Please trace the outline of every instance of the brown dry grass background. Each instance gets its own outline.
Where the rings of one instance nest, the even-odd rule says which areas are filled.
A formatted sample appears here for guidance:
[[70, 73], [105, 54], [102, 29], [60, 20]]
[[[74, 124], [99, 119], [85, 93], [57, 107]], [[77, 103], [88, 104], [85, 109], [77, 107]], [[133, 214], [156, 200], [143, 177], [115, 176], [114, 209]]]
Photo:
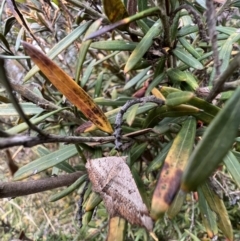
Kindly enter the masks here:
[[[77, 208], [76, 204], [79, 198], [77, 192], [76, 192], [56, 202], [49, 202], [49, 197], [58, 190], [62, 190], [64, 188], [61, 188], [54, 190], [11, 199], [5, 198], [0, 200], [0, 236], [2, 241], [10, 241], [19, 238], [22, 231], [25, 233], [26, 237], [32, 240], [73, 240], [73, 237], [76, 237], [79, 229], [75, 220], [75, 216]], [[15, 162], [18, 166], [22, 166], [35, 159], [37, 155], [34, 151], [28, 148], [11, 148], [10, 150]], [[12, 181], [12, 177], [8, 168], [6, 161], [6, 154], [3, 149], [0, 153], [0, 181]], [[45, 172], [33, 177], [35, 178], [50, 176], [50, 172]], [[70, 161], [74, 162], [78, 160], [74, 158]]]

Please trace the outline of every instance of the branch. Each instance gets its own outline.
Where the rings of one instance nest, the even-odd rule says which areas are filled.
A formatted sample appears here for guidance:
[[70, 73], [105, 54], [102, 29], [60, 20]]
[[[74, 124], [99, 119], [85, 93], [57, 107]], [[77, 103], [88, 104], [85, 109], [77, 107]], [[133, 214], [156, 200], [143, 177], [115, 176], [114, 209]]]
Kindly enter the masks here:
[[[52, 135], [50, 134], [46, 136], [40, 136], [42, 135], [36, 136], [18, 135], [10, 137], [0, 139], [0, 149], [7, 148], [15, 146], [23, 145], [25, 147], [32, 147], [39, 144], [48, 143], [60, 143], [62, 142], [68, 144], [74, 144], [92, 142], [97, 142], [100, 144], [104, 142], [110, 142], [115, 140], [115, 136], [103, 137], [86, 137], [68, 136]], [[125, 138], [125, 140], [129, 140], [129, 138]]]
[[211, 102], [221, 91], [223, 87], [225, 81], [226, 82], [228, 80], [236, 69], [239, 68], [240, 64], [240, 54], [239, 54], [234, 57], [234, 58], [229, 64], [229, 65], [225, 71], [216, 79], [215, 83], [209, 95], [206, 100], [209, 102]]
[[[49, 135], [44, 136], [38, 135], [39, 136], [17, 135], [4, 138], [0, 138], [0, 149], [9, 148], [14, 146], [18, 146], [22, 145], [25, 147], [32, 147], [39, 144], [50, 143], [58, 143], [73, 144], [86, 143], [84, 144], [92, 143], [100, 145], [100, 144], [115, 141], [115, 136], [95, 137], [87, 137], [69, 136], [65, 136], [49, 134]], [[120, 138], [123, 140], [128, 141], [133, 140], [130, 138], [134, 138], [140, 141], [146, 141], [146, 137], [140, 135], [143, 135], [153, 130], [150, 127], [146, 129], [130, 133], [127, 134]], [[150, 140], [153, 138], [147, 138]]]
[[[221, 89], [221, 92], [224, 92], [234, 90], [239, 86], [240, 86], [240, 79], [238, 79], [238, 80], [230, 82], [224, 83], [224, 84]], [[200, 87], [202, 88], [198, 88], [195, 92], [195, 93], [198, 97], [203, 98], [205, 99], [209, 94], [211, 89], [208, 87]], [[219, 94], [214, 98], [216, 99], [220, 99], [221, 95], [221, 93]]]
[[177, 12], [182, 11], [180, 10], [185, 9], [189, 14], [193, 15], [193, 22], [198, 25], [199, 30], [199, 34], [200, 38], [204, 41], [208, 41], [209, 38], [208, 37], [204, 28], [204, 25], [202, 19], [200, 15], [192, 6], [187, 4], [182, 4], [184, 5], [181, 5], [171, 13], [171, 21], [173, 21], [173, 18], [176, 16]]
[[62, 175], [55, 177], [46, 178], [37, 180], [26, 181], [22, 182], [23, 181], [15, 182], [0, 182], [0, 198], [5, 198], [22, 196], [32, 194], [49, 190], [54, 189], [59, 187], [68, 186], [75, 182], [78, 178], [82, 176], [83, 172], [78, 171], [70, 174]]
[[0, 57], [0, 81], [5, 88], [7, 92], [12, 103], [19, 115], [23, 120], [31, 129], [44, 136], [45, 134], [43, 131], [33, 124], [31, 122], [27, 117], [19, 104], [17, 99], [13, 93], [11, 83], [8, 77], [7, 78], [6, 70], [4, 66], [4, 59], [1, 59]]
[[160, 106], [162, 106], [165, 102], [161, 99], [157, 98], [153, 96], [147, 96], [149, 97], [145, 97], [138, 99], [134, 99], [126, 102], [122, 107], [118, 113], [116, 117], [115, 124], [115, 130], [113, 134], [115, 137], [115, 149], [117, 150], [121, 150], [122, 148], [122, 130], [121, 126], [123, 121], [123, 116], [126, 111], [133, 105], [138, 103], [142, 103], [143, 104], [147, 102], [152, 102], [157, 104]]
[[[48, 111], [53, 111], [59, 109], [60, 107], [41, 97], [37, 95], [32, 91], [29, 88], [29, 86], [25, 86], [14, 83], [11, 83], [12, 88], [22, 96], [27, 99], [33, 103], [34, 103], [40, 107]], [[82, 121], [78, 118], [76, 118], [72, 112], [65, 110], [63, 112], [62, 110], [59, 114], [64, 120], [68, 120], [80, 125], [82, 124]]]
[[215, 75], [215, 79], [218, 78], [221, 73], [220, 67], [221, 65], [219, 58], [217, 42], [217, 38], [216, 23], [215, 8], [212, 0], [206, 0], [206, 4], [207, 8], [206, 12], [207, 18], [208, 31], [212, 45], [213, 55], [215, 71], [216, 71]]

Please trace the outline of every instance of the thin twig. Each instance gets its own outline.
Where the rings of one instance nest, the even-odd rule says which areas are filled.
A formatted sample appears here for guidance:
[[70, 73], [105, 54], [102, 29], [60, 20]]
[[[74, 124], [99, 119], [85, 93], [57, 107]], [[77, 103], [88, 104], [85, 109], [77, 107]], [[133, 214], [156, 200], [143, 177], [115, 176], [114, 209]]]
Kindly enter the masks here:
[[[29, 89], [29, 86], [20, 85], [15, 83], [11, 83], [13, 89], [17, 92], [22, 96], [33, 103], [34, 103], [40, 107], [48, 111], [52, 111], [62, 108], [49, 101], [39, 96]], [[80, 125], [84, 122], [80, 119], [75, 117], [73, 113], [69, 111], [65, 110], [64, 110], [59, 113], [59, 114], [64, 120], [68, 120]]]
[[183, 9], [185, 9], [189, 14], [193, 15], [193, 22], [198, 25], [199, 31], [199, 35], [202, 40], [207, 41], [209, 39], [204, 28], [204, 25], [202, 19], [200, 15], [192, 6], [187, 4], [184, 4], [180, 6], [171, 13], [171, 19], [172, 19], [177, 15], [175, 14]]
[[209, 102], [211, 102], [221, 91], [223, 87], [225, 81], [226, 82], [228, 80], [236, 69], [239, 68], [240, 64], [240, 54], [239, 54], [234, 57], [234, 58], [229, 64], [229, 65], [225, 71], [220, 75], [218, 79], [216, 79], [215, 83], [209, 95], [206, 100]]
[[30, 121], [25, 114], [18, 102], [18, 101], [13, 92], [13, 90], [11, 86], [11, 83], [8, 78], [6, 74], [6, 71], [4, 65], [4, 59], [1, 59], [0, 57], [0, 81], [3, 85], [7, 91], [9, 95], [11, 102], [14, 106], [19, 115], [23, 120], [29, 127], [30, 128], [35, 131], [41, 135], [45, 135], [45, 133], [36, 126], [30, 122]]
[[172, 47], [171, 44], [170, 28], [169, 17], [167, 12], [166, 5], [167, 1], [161, 0], [157, 0], [157, 7], [159, 7], [159, 13], [162, 23], [164, 31], [164, 46], [167, 47]]
[[101, 14], [93, 9], [93, 8], [86, 5], [87, 4], [81, 1], [75, 0], [65, 0], [68, 2], [82, 9], [84, 9], [84, 13], [85, 12], [91, 16], [92, 17], [97, 18], [95, 19], [102, 18], [104, 19], [104, 22], [109, 22], [105, 15]]
[[133, 105], [138, 103], [142, 103], [151, 102], [158, 104], [160, 106], [164, 104], [165, 102], [162, 100], [153, 96], [147, 96], [149, 97], [145, 97], [138, 99], [131, 100], [126, 102], [126, 103], [121, 109], [118, 113], [116, 117], [115, 124], [115, 130], [113, 135], [115, 136], [115, 149], [120, 151], [122, 146], [122, 133], [121, 135], [122, 130], [121, 126], [123, 121], [123, 116], [126, 111]]
[[89, 181], [88, 179], [85, 183], [85, 185], [81, 193], [80, 192], [80, 197], [78, 203], [77, 202], [78, 207], [76, 215], [76, 219], [78, 222], [79, 227], [81, 228], [83, 224], [82, 223], [82, 216], [84, 215], [83, 204], [84, 200], [84, 196], [88, 188]]
[[231, 4], [232, 4], [232, 0], [226, 0], [223, 4], [218, 10], [216, 14], [216, 17], [220, 16], [226, 9], [228, 9]]
[[[115, 136], [103, 137], [84, 137], [72, 136], [68, 136], [52, 135], [50, 134], [46, 136], [36, 136], [20, 135], [16, 135], [11, 137], [3, 138], [0, 139], [0, 149], [7, 148], [15, 146], [23, 145], [25, 147], [32, 147], [39, 144], [48, 143], [57, 143], [76, 144], [81, 143], [96, 142], [100, 144], [106, 142], [110, 142], [115, 140]], [[124, 140], [130, 140], [130, 138], [124, 138]]]
[[[45, 136], [37, 135], [39, 136], [17, 135], [4, 138], [0, 138], [0, 149], [9, 148], [15, 146], [19, 146], [23, 145], [25, 147], [33, 147], [33, 146], [45, 143], [55, 143], [76, 144], [83, 143], [88, 144], [93, 143], [90, 145], [101, 145], [101, 144], [115, 141], [115, 136], [99, 137], [87, 137], [69, 136], [65, 136], [49, 134], [50, 135]], [[132, 140], [131, 137], [139, 141], [144, 141], [148, 140], [151, 141], [155, 141], [159, 139], [159, 137], [152, 137], [140, 136], [146, 134], [146, 132], [140, 132], [139, 130], [139, 133], [133, 132], [134, 133], [129, 133], [123, 136], [122, 140], [128, 141]], [[153, 131], [150, 129], [146, 129], [147, 132]]]
[[24, 181], [25, 182], [20, 181], [16, 182], [0, 182], [0, 198], [5, 198], [22, 196], [32, 194], [49, 190], [54, 189], [59, 187], [68, 186], [75, 182], [82, 174], [83, 176], [83, 172], [78, 171], [70, 174], [55, 176], [53, 177], [36, 180]]
[[[240, 79], [230, 82], [224, 83], [220, 91], [223, 92], [234, 90], [238, 87], [240, 86]], [[197, 96], [205, 99], [209, 94], [210, 92], [210, 88], [208, 87], [202, 87], [198, 88], [195, 92], [195, 93]], [[216, 99], [220, 99], [221, 97], [221, 93], [219, 94], [214, 98]]]
[[219, 59], [218, 49], [217, 42], [217, 38], [216, 23], [215, 8], [212, 0], [206, 0], [206, 4], [207, 8], [206, 13], [207, 19], [208, 31], [210, 38], [210, 39], [212, 46], [214, 63], [215, 71], [216, 71], [215, 75], [215, 79], [218, 78], [221, 73], [220, 70], [221, 63]]

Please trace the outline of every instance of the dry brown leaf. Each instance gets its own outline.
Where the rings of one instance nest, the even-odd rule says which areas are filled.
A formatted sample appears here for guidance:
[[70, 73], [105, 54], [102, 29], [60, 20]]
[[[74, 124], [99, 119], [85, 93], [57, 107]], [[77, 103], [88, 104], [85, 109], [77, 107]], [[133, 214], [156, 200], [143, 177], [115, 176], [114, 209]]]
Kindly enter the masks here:
[[103, 200], [106, 207], [111, 218], [117, 216], [124, 218], [132, 224], [136, 224], [146, 228], [147, 230], [151, 232], [153, 228], [153, 223], [146, 206], [143, 202], [135, 182], [133, 178], [130, 170], [126, 162], [126, 157], [118, 157], [114, 156], [112, 157], [108, 157], [89, 160], [86, 165], [86, 166], [90, 180], [93, 186], [93, 191], [99, 193]]
[[43, 53], [31, 45], [23, 41], [22, 43], [28, 54], [34, 62], [49, 80], [66, 98], [80, 110], [81, 110], [84, 115], [91, 121], [100, 129], [108, 133], [112, 133], [113, 131], [111, 126], [106, 117], [100, 108], [96, 105], [92, 99], [78, 84]]

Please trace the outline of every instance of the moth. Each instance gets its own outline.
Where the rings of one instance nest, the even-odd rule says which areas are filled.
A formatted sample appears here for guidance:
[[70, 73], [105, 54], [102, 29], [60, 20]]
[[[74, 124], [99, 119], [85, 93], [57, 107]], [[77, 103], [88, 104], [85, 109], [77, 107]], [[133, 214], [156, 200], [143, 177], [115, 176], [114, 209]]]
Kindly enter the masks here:
[[135, 224], [144, 227], [151, 232], [153, 228], [153, 222], [150, 216], [147, 208], [142, 199], [132, 175], [130, 170], [126, 162], [126, 157], [118, 157], [115, 156], [111, 157], [107, 157], [89, 160], [86, 165], [87, 170], [89, 178], [92, 184], [93, 191], [99, 193], [103, 200], [110, 217], [118, 216], [123, 218], [130, 222], [131, 224]]

